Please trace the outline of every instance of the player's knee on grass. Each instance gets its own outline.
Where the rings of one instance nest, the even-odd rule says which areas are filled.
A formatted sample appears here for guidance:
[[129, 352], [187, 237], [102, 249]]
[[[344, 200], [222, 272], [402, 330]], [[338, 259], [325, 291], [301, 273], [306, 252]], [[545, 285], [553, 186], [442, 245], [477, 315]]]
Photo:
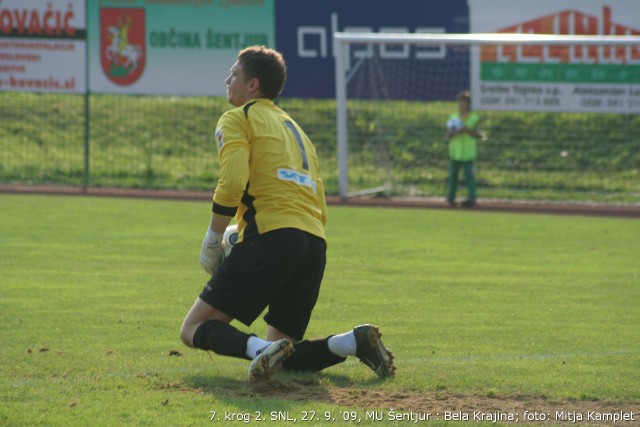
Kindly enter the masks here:
[[183, 344], [191, 348], [195, 348], [193, 342], [193, 337], [198, 325], [189, 325], [183, 324], [180, 331], [180, 338]]

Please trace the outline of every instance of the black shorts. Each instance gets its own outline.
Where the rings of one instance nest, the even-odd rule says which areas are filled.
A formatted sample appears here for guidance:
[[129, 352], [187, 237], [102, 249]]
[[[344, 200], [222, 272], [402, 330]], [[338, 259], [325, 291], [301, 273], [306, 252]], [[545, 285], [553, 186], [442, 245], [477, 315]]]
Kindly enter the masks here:
[[300, 230], [289, 228], [273, 231], [253, 237], [236, 245], [229, 256], [223, 263], [201, 292], [200, 298], [212, 306], [248, 326], [268, 307], [270, 308], [264, 318], [267, 323], [295, 339], [302, 340], [310, 319], [311, 313], [317, 300], [326, 262], [326, 245], [323, 239]]

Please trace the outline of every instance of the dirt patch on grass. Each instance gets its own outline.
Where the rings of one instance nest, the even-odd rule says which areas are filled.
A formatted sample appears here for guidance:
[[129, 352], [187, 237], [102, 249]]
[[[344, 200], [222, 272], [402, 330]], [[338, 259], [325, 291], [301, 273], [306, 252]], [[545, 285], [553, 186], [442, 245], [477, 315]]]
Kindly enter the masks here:
[[[528, 396], [494, 396], [459, 395], [444, 392], [430, 393], [415, 391], [399, 391], [345, 387], [322, 384], [317, 380], [281, 380], [273, 379], [264, 383], [238, 389], [227, 389], [226, 393], [235, 397], [255, 397], [303, 402], [309, 402], [309, 410], [313, 411], [313, 403], [324, 403], [351, 408], [364, 421], [368, 410], [370, 416], [374, 414], [386, 421], [404, 422], [445, 421], [496, 422], [505, 424], [528, 423], [532, 424], [597, 426], [614, 425], [638, 425], [640, 421], [640, 403], [622, 403], [593, 400], [577, 400], [555, 401], [544, 397]], [[340, 420], [342, 414], [331, 414]]]

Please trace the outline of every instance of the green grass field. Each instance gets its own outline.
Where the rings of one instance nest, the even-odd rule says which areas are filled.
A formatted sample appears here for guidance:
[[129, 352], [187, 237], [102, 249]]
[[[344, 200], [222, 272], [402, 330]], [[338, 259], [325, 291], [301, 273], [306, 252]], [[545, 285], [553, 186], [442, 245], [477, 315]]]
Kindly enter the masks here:
[[[386, 344], [396, 355], [397, 377], [383, 382], [354, 359], [319, 374], [281, 374], [265, 387], [252, 388], [245, 380], [248, 363], [184, 348], [177, 337], [182, 320], [207, 278], [198, 263], [199, 248], [210, 213], [210, 203], [86, 197], [0, 195], [0, 426], [167, 426], [244, 425], [244, 421], [225, 421], [225, 413], [267, 419], [260, 425], [293, 425], [292, 421], [271, 421], [271, 414], [294, 417], [303, 425], [403, 424], [387, 420], [389, 410], [432, 413], [428, 425], [457, 425], [444, 419], [444, 411], [518, 411], [522, 423], [525, 411], [546, 410], [552, 420], [556, 411], [627, 411], [640, 421], [640, 268], [638, 262], [639, 220], [625, 219], [380, 208], [330, 208], [328, 265], [321, 295], [307, 334], [310, 338], [346, 331], [363, 322], [379, 324]], [[365, 421], [367, 411], [383, 411], [385, 422]], [[250, 329], [261, 336], [267, 330], [261, 319]], [[475, 424], [471, 425], [496, 425], [491, 420]]]

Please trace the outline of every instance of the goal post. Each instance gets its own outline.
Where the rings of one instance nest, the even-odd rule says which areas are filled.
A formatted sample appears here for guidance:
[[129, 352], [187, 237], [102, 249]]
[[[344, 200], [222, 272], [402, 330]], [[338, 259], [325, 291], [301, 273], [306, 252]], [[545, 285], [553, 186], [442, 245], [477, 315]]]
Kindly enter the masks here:
[[[389, 46], [408, 52], [409, 48], [420, 51], [412, 55], [430, 56], [431, 64], [438, 64], [438, 54], [441, 62], [448, 49], [462, 49], [468, 57], [468, 82], [471, 89], [480, 87], [482, 75], [491, 71], [479, 70], [480, 58], [489, 49], [498, 49], [501, 56], [516, 55], [512, 52], [538, 52], [541, 59], [537, 62], [544, 63], [545, 59], [554, 65], [562, 63], [561, 57], [575, 56], [577, 52], [584, 57], [596, 55], [587, 62], [598, 63], [598, 57], [611, 59], [609, 63], [593, 72], [612, 72], [608, 65], [617, 65], [615, 69], [630, 75], [618, 83], [609, 81], [608, 87], [627, 91], [631, 98], [622, 100], [625, 106], [618, 110], [604, 106], [599, 109], [589, 108], [587, 100], [579, 114], [595, 114], [605, 115], [612, 112], [622, 112], [622, 123], [630, 123], [634, 115], [640, 113], [640, 36], [630, 35], [604, 36], [520, 34], [494, 33], [473, 34], [381, 33], [337, 32], [332, 36], [335, 55], [336, 108], [338, 175], [338, 190], [340, 198], [344, 200], [352, 196], [383, 191], [404, 195], [402, 191], [398, 192], [396, 186], [404, 180], [395, 178], [398, 170], [403, 170], [403, 166], [388, 166], [399, 153], [390, 153], [388, 146], [381, 149], [386, 152], [377, 156], [387, 159], [387, 165], [375, 165], [371, 168], [381, 170], [387, 168], [387, 182], [373, 183], [372, 188], [359, 188], [354, 191], [351, 185], [349, 160], [350, 134], [350, 113], [357, 119], [358, 113], [350, 111], [349, 85], [362, 63], [381, 61], [394, 62], [394, 50], [388, 51], [387, 59], [376, 58], [380, 46]], [[507, 114], [514, 111], [535, 111], [541, 113], [556, 113], [567, 116], [570, 123], [581, 120], [572, 115], [571, 107], [552, 105], [552, 98], [531, 98], [523, 99], [533, 105], [524, 105], [514, 97], [496, 100], [515, 103], [495, 108], [490, 102], [482, 106], [478, 101], [478, 96], [474, 92], [473, 107], [488, 112], [500, 110]], [[363, 98], [362, 103], [386, 103], [391, 100], [402, 101], [401, 97], [372, 96], [367, 92]], [[498, 137], [509, 119], [505, 117], [498, 126], [499, 118], [492, 116], [492, 123], [496, 128], [489, 131], [490, 139], [493, 131]], [[383, 135], [390, 132], [380, 128], [386, 126], [384, 117], [380, 117], [369, 125]], [[569, 66], [562, 68], [566, 74], [573, 73], [575, 79], [580, 80], [579, 72]], [[575, 179], [575, 174], [579, 174], [585, 166], [581, 164], [567, 176], [567, 180]], [[395, 79], [403, 79], [401, 67], [393, 73], [385, 72]], [[370, 93], [378, 83], [373, 81], [363, 85]], [[596, 82], [584, 91], [597, 95]], [[431, 130], [432, 134], [445, 134], [444, 125], [439, 130]], [[510, 68], [495, 69], [491, 72], [512, 72]], [[541, 170], [548, 173], [551, 166], [544, 164]], [[442, 194], [433, 194], [417, 191], [419, 195], [434, 196]], [[618, 139], [622, 140], [631, 135], [624, 132]], [[500, 185], [502, 178], [497, 178], [495, 183], [488, 185]], [[524, 58], [530, 65], [536, 61], [530, 58]], [[523, 128], [518, 130], [524, 134], [532, 130]], [[549, 121], [549, 117], [541, 117], [541, 122]], [[557, 152], [562, 153], [572, 151], [566, 148]], [[440, 101], [454, 102], [453, 97]], [[521, 175], [521, 171], [510, 170], [516, 175]], [[527, 179], [515, 176], [514, 181]], [[548, 129], [538, 131], [548, 135]], [[413, 133], [420, 133], [421, 129], [415, 129]], [[436, 100], [424, 100], [425, 104]], [[559, 170], [565, 169], [562, 165], [558, 165]], [[553, 82], [555, 77], [551, 76], [549, 81]], [[442, 151], [442, 137], [439, 142]], [[594, 121], [592, 116], [586, 121]], [[593, 53], [587, 49], [596, 49]], [[525, 78], [518, 84], [524, 84]], [[420, 98], [412, 101], [421, 102]], [[543, 105], [548, 100], [550, 105]], [[537, 88], [541, 85], [530, 85]]]

